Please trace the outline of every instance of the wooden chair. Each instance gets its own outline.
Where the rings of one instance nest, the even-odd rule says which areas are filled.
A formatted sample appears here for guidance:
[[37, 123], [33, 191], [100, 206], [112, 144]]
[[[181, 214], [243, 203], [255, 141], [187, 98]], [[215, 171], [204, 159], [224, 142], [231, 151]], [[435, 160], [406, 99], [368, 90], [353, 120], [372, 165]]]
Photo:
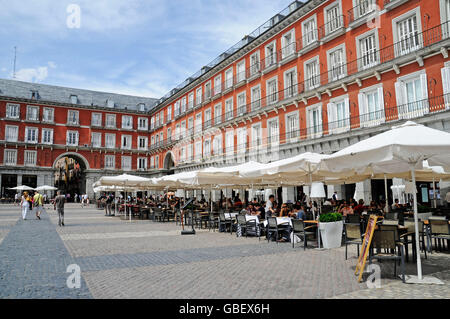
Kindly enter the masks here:
[[441, 240], [442, 242], [442, 248], [445, 248], [444, 242], [447, 241], [447, 250], [450, 250], [450, 244], [449, 246], [450, 236], [450, 226], [447, 220], [445, 219], [431, 219], [430, 217], [429, 222], [430, 235], [431, 241], [431, 246], [433, 237], [435, 240], [435, 248], [438, 248], [439, 251], [441, 251]]
[[348, 245], [357, 245], [357, 255], [359, 258], [359, 246], [362, 245], [362, 238], [363, 236], [361, 232], [361, 227], [359, 223], [345, 223], [344, 226], [345, 238], [344, 236], [345, 250], [345, 258], [347, 261], [348, 253]]

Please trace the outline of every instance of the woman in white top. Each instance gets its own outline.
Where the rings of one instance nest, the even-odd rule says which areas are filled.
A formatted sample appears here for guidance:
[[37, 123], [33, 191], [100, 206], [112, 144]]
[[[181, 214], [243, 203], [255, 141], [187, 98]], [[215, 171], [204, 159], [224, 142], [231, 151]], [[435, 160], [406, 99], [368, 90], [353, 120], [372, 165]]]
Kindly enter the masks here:
[[25, 191], [22, 196], [20, 205], [22, 210], [22, 215], [24, 221], [25, 219], [30, 207], [29, 206], [29, 201], [27, 200], [28, 196], [28, 192]]

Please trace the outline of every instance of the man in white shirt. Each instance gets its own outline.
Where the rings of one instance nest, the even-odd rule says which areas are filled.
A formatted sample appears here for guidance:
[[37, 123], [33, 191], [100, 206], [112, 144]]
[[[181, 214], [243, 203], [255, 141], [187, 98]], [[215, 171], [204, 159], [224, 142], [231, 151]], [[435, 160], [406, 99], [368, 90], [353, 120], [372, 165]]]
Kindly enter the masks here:
[[265, 207], [266, 218], [268, 217], [272, 217], [272, 214], [276, 212], [273, 209], [273, 203], [275, 199], [274, 195], [270, 195]]

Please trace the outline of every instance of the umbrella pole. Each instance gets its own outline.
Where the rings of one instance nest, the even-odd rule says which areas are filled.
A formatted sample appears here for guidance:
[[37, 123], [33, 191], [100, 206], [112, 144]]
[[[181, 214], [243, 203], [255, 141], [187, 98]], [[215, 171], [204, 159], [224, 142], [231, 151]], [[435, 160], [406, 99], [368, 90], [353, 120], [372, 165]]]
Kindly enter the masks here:
[[414, 188], [413, 194], [414, 208], [415, 233], [416, 249], [417, 263], [418, 279], [422, 281], [422, 268], [421, 264], [420, 245], [419, 239], [418, 218], [417, 198], [416, 185], [415, 169], [414, 165], [411, 165], [411, 169], [412, 181]]
[[433, 176], [433, 194], [434, 204], [434, 208], [437, 208], [437, 198], [435, 184], [435, 179]]
[[386, 174], [384, 174], [384, 178], [385, 194], [385, 198], [386, 204], [384, 209], [386, 214], [387, 212], [388, 214], [389, 209], [387, 208], [389, 207], [388, 202], [388, 194], [387, 181]]

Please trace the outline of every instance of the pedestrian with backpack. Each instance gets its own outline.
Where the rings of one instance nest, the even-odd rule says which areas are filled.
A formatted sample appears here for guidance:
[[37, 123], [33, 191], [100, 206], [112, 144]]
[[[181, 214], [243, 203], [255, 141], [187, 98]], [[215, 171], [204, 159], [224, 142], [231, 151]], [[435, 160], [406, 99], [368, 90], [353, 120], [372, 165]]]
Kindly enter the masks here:
[[36, 214], [37, 219], [41, 220], [40, 215], [43, 210], [45, 213], [45, 210], [43, 206], [43, 195], [38, 192], [40, 191], [36, 191], [34, 196], [33, 197], [33, 204], [34, 210]]

